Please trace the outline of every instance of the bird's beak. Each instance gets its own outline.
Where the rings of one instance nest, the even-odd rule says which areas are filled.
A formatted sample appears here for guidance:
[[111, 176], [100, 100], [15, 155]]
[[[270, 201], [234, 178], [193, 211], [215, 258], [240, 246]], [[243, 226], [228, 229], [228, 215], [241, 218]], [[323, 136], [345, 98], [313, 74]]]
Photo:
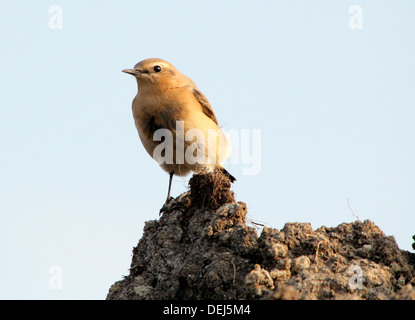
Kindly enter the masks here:
[[133, 69], [126, 69], [122, 70], [122, 72], [136, 76], [140, 74], [141, 74], [140, 71]]

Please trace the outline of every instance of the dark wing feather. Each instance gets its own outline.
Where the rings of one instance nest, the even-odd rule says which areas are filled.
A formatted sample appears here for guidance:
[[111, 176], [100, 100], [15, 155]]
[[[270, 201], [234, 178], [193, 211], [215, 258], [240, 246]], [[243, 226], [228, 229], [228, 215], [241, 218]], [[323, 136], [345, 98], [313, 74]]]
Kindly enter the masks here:
[[202, 107], [203, 112], [210, 118], [218, 125], [218, 122], [214, 112], [209, 102], [205, 96], [198, 90], [193, 88], [193, 94]]
[[164, 122], [164, 126], [166, 129], [175, 130], [176, 128], [176, 120], [175, 116], [177, 113], [177, 108], [176, 108], [172, 106], [167, 106], [161, 111], [160, 111], [159, 115], [163, 122]]
[[174, 116], [175, 114], [175, 108], [167, 106], [156, 116], [151, 116], [144, 124], [144, 130], [147, 134], [149, 139], [153, 138], [155, 132], [159, 129], [168, 129], [171, 131], [176, 131], [176, 120]]

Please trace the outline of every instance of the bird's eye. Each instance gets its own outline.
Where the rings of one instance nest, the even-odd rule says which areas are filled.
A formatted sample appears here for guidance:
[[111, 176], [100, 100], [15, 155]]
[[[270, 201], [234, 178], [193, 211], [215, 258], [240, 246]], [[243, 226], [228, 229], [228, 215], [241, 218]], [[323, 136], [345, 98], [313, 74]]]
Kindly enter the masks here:
[[162, 68], [158, 65], [157, 64], [154, 68], [155, 73], [156, 72], [160, 72]]

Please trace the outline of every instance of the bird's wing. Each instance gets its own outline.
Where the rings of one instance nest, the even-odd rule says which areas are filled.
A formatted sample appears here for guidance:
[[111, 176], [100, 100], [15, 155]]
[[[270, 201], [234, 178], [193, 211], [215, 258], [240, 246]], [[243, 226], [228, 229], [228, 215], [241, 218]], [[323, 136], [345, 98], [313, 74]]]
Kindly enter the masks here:
[[218, 125], [218, 122], [214, 112], [209, 102], [203, 93], [202, 93], [197, 89], [193, 88], [193, 94], [202, 107], [203, 112]]

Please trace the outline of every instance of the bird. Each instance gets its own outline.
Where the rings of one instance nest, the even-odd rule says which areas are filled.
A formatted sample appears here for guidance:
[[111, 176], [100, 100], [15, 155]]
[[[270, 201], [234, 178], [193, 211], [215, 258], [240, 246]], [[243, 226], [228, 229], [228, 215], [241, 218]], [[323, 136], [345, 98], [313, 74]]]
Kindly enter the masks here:
[[219, 126], [214, 110], [208, 100], [192, 80], [177, 69], [170, 63], [162, 59], [156, 58], [150, 58], [138, 62], [133, 69], [125, 69], [121, 71], [134, 76], [137, 83], [137, 93], [132, 102], [132, 112], [136, 128], [141, 141], [148, 154], [159, 163], [162, 169], [169, 174], [169, 182], [166, 203], [171, 199], [170, 194], [173, 175], [184, 176], [191, 172], [212, 171], [219, 169], [233, 182], [237, 180], [224, 167], [222, 163], [230, 154], [230, 145], [229, 140]]

